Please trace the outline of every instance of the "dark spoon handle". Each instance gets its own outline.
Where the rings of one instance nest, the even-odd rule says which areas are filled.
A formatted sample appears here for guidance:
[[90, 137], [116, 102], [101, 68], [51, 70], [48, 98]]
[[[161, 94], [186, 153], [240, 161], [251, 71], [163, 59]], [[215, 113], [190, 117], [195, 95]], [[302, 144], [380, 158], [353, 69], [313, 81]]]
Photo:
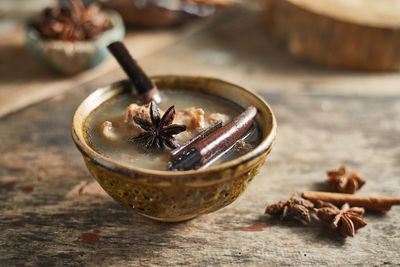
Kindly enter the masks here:
[[142, 97], [143, 102], [147, 103], [153, 100], [157, 103], [161, 103], [161, 98], [157, 88], [136, 61], [131, 55], [123, 43], [118, 41], [119, 42], [114, 42], [107, 46], [110, 52], [111, 52], [125, 72], [132, 82], [136, 89], [138, 94]]

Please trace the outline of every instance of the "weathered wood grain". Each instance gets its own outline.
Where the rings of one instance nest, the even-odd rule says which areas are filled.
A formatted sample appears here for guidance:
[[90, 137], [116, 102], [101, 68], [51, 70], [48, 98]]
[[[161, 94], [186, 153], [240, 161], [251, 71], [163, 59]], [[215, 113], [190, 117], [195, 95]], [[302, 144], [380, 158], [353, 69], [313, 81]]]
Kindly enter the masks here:
[[[368, 226], [360, 230], [355, 238], [341, 239], [330, 230], [317, 225], [306, 227], [293, 222], [280, 222], [262, 215], [266, 204], [289, 197], [291, 193], [305, 190], [323, 188], [324, 170], [344, 164], [364, 174], [367, 182], [360, 194], [368, 194], [396, 196], [399, 191], [399, 128], [395, 128], [400, 115], [400, 96], [382, 97], [329, 95], [272, 93], [262, 93], [276, 112], [279, 124], [279, 138], [269, 161], [239, 200], [223, 210], [180, 224], [167, 224], [150, 221], [118, 206], [109, 197], [92, 194], [82, 194], [73, 198], [68, 197], [68, 192], [83, 181], [92, 181], [69, 135], [69, 120], [76, 105], [87, 91], [69, 93], [63, 98], [45, 102], [0, 120], [0, 134], [2, 156], [0, 160], [1, 202], [0, 229], [0, 261], [6, 265], [21, 263], [40, 265], [72, 264], [83, 265], [171, 265], [265, 265], [327, 264], [331, 265], [354, 264], [378, 265], [385, 263], [400, 264], [399, 251], [400, 211], [397, 207], [387, 214], [367, 213]], [[99, 230], [98, 241], [90, 242], [91, 238], [82, 239], [82, 234], [89, 233]], [[27, 186], [32, 186], [33, 191], [28, 193], [22, 190]], [[379, 121], [378, 129], [371, 119]]]
[[266, 164], [238, 200], [222, 210], [182, 223], [170, 224], [151, 221], [117, 205], [112, 199], [98, 191], [70, 137], [69, 129], [73, 111], [80, 101], [92, 90], [123, 77], [122, 71], [112, 71], [93, 81], [75, 85], [75, 89], [0, 119], [0, 266], [53, 266], [70, 265], [79, 266], [258, 266], [324, 266], [359, 266], [400, 265], [400, 208], [396, 207], [386, 214], [367, 213], [365, 218], [369, 224], [353, 238], [342, 239], [331, 230], [315, 224], [307, 227], [292, 221], [281, 222], [263, 215], [266, 204], [289, 198], [292, 193], [308, 190], [325, 190], [325, 170], [336, 168], [343, 164], [364, 175], [367, 183], [357, 194], [370, 195], [399, 196], [400, 182], [400, 76], [396, 74], [376, 74], [348, 73], [320, 69], [293, 60], [271, 44], [262, 32], [256, 12], [240, 9], [220, 24], [188, 37], [173, 46], [143, 58], [143, 64], [150, 74], [171, 73], [199, 74], [217, 76], [249, 87], [260, 93], [271, 105], [277, 117], [278, 127], [277, 141]]

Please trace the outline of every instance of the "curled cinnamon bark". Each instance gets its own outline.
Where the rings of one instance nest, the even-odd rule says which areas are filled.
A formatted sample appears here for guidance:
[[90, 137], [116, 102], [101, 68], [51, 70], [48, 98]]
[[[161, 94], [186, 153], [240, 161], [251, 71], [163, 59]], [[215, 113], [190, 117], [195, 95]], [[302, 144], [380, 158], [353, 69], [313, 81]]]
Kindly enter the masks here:
[[170, 160], [173, 161], [177, 160], [179, 157], [183, 156], [184, 151], [188, 150], [190, 148], [197, 142], [202, 139], [206, 137], [216, 130], [222, 127], [222, 122], [221, 120], [205, 129], [199, 133], [190, 140], [186, 142], [186, 143], [170, 152]]
[[388, 211], [394, 205], [400, 205], [400, 198], [382, 197], [373, 197], [369, 196], [367, 197], [350, 194], [340, 193], [323, 192], [311, 191], [306, 191], [302, 193], [302, 197], [309, 200], [313, 202], [322, 201], [329, 202], [338, 206], [342, 205], [347, 202], [350, 206], [362, 207], [368, 210], [381, 211]]
[[169, 165], [169, 169], [175, 171], [197, 169], [213, 161], [227, 151], [239, 140], [244, 137], [250, 128], [253, 122], [253, 120], [258, 110], [254, 106], [250, 106], [242, 113], [232, 121], [226, 125], [219, 128], [204, 138], [202, 138], [186, 148], [179, 152], [181, 156], [176, 158], [173, 158]]

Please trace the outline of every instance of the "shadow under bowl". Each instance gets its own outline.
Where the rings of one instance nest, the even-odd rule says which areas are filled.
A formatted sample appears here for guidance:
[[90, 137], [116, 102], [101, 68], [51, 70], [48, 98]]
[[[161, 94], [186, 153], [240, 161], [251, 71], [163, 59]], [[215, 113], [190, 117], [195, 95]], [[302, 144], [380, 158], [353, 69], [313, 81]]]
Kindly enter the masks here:
[[105, 191], [119, 203], [134, 210], [143, 216], [162, 221], [184, 221], [199, 215], [215, 211], [231, 203], [243, 193], [249, 183], [264, 164], [274, 142], [276, 134], [276, 121], [271, 109], [263, 99], [248, 89], [214, 78], [187, 76], [156, 76], [151, 78], [159, 88], [187, 90], [200, 92], [225, 98], [243, 107], [254, 105], [257, 109], [256, 119], [261, 129], [261, 142], [251, 151], [233, 160], [206, 169], [176, 172], [168, 171], [157, 171], [124, 165], [104, 156], [93, 150], [86, 137], [86, 121], [93, 111], [106, 102], [120, 95], [132, 93], [132, 89], [129, 81], [121, 81], [96, 90], [81, 103], [75, 112], [71, 128], [73, 140], [80, 151], [89, 170]]

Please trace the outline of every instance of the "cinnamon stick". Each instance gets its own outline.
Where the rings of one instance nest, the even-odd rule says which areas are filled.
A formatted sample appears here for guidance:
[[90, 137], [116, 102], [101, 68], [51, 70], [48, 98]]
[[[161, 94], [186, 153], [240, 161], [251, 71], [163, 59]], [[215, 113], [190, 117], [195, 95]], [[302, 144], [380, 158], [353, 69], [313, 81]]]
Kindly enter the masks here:
[[384, 197], [359, 196], [351, 194], [340, 193], [324, 192], [310, 191], [306, 191], [302, 193], [302, 197], [311, 201], [315, 202], [319, 200], [332, 203], [339, 206], [347, 202], [351, 206], [363, 207], [368, 210], [381, 211], [388, 211], [394, 205], [400, 205], [400, 198]]
[[216, 130], [222, 127], [222, 121], [220, 120], [214, 124], [205, 129], [199, 133], [191, 139], [184, 144], [170, 152], [170, 160], [173, 161], [179, 158], [180, 157], [197, 142], [202, 139], [206, 137]]
[[254, 106], [250, 106], [242, 113], [232, 121], [225, 126], [221, 127], [205, 137], [199, 140], [192, 145], [182, 151], [182, 156], [177, 158], [170, 163], [169, 168], [172, 171], [197, 169], [213, 161], [227, 151], [239, 140], [244, 137], [250, 128], [253, 122], [253, 120], [258, 110]]
[[157, 87], [150, 79], [136, 61], [130, 54], [125, 45], [121, 42], [117, 41], [112, 43], [107, 47], [116, 59], [125, 72], [132, 82], [135, 87], [140, 98], [142, 103], [146, 104], [153, 100], [158, 104], [161, 103], [162, 99]]

